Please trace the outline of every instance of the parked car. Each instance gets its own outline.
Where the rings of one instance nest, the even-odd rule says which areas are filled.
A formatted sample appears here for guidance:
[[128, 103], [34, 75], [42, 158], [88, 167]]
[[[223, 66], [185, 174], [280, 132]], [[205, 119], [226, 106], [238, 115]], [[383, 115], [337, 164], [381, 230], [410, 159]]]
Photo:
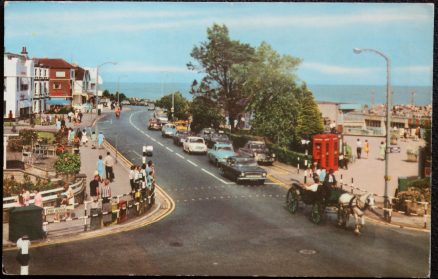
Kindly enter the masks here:
[[148, 128], [150, 130], [160, 130], [161, 128], [161, 124], [159, 120], [155, 118], [151, 118], [149, 119]]
[[155, 106], [153, 105], [149, 105], [148, 107], [148, 111], [154, 111], [155, 110]]
[[209, 135], [206, 135], [206, 143], [208, 148], [212, 148], [215, 143], [225, 143], [232, 144], [232, 143], [228, 136], [223, 133], [219, 132], [220, 133], [213, 133]]
[[154, 114], [154, 117], [158, 119], [162, 125], [164, 125], [168, 123], [169, 122], [168, 120], [167, 113], [166, 113], [162, 111], [157, 112], [157, 110]]
[[198, 134], [198, 136], [204, 138], [202, 139], [207, 140], [210, 136], [211, 134], [216, 133], [215, 129], [211, 128], [203, 128]]
[[217, 166], [219, 166], [219, 163], [225, 163], [226, 159], [233, 156], [234, 156], [238, 155], [234, 152], [232, 144], [226, 143], [215, 143], [212, 149], [208, 150], [207, 155], [209, 159], [209, 161], [213, 163]]
[[201, 153], [206, 154], [208, 149], [203, 138], [202, 137], [198, 137], [190, 136], [183, 142], [183, 149], [184, 151], [190, 153]]
[[192, 133], [188, 131], [179, 131], [177, 130], [173, 137], [173, 141], [175, 145], [180, 146], [182, 146], [184, 141], [185, 141], [187, 137], [192, 135]]
[[260, 163], [264, 163], [272, 165], [275, 160], [275, 154], [270, 152], [266, 145], [263, 141], [248, 141], [243, 148], [240, 148], [238, 152], [241, 155], [245, 155], [247, 156], [254, 157], [257, 162]]
[[233, 156], [228, 158], [225, 162], [219, 164], [220, 173], [224, 176], [236, 181], [236, 183], [245, 182], [254, 182], [258, 184], [264, 184], [266, 179], [267, 173], [263, 168], [259, 167], [256, 161], [253, 157], [243, 156]]
[[162, 137], [173, 137], [176, 131], [176, 126], [173, 124], [169, 123], [164, 125], [163, 125], [161, 130], [162, 134]]

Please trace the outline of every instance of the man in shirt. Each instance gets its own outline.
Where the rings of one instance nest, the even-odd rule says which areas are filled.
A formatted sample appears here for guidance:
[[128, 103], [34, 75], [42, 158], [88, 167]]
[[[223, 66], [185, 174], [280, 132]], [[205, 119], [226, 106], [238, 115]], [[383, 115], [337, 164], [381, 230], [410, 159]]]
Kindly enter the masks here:
[[94, 202], [95, 201], [98, 199], [99, 191], [99, 182], [100, 178], [98, 174], [95, 173], [94, 179], [91, 181], [90, 182], [90, 196]]
[[361, 158], [362, 144], [362, 143], [358, 137], [356, 144], [357, 146], [357, 158], [359, 159]]
[[110, 152], [107, 152], [107, 156], [104, 158], [104, 162], [106, 174], [106, 179], [107, 179], [111, 182], [113, 182], [114, 178], [113, 167], [115, 162], [114, 161], [114, 160], [110, 154]]

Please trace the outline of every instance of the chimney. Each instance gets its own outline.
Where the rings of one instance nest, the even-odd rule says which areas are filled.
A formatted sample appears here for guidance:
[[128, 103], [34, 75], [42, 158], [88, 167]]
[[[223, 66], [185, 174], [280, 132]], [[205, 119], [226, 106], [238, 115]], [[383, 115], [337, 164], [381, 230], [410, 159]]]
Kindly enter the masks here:
[[21, 55], [25, 56], [27, 58], [28, 57], [28, 53], [27, 52], [26, 47], [22, 47]]

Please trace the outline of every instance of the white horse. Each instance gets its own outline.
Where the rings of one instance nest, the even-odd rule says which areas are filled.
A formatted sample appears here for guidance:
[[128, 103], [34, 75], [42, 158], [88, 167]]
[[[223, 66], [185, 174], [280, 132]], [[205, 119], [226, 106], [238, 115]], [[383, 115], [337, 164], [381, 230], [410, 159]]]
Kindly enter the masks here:
[[[356, 235], [360, 235], [360, 228], [365, 225], [364, 215], [364, 211], [369, 207], [375, 207], [374, 194], [370, 193], [366, 193], [361, 195], [356, 195], [348, 193], [344, 193], [339, 197], [338, 218], [338, 225], [346, 227], [347, 222], [350, 214], [354, 216], [355, 220], [355, 229], [354, 231]], [[360, 218], [360, 223], [358, 222]]]

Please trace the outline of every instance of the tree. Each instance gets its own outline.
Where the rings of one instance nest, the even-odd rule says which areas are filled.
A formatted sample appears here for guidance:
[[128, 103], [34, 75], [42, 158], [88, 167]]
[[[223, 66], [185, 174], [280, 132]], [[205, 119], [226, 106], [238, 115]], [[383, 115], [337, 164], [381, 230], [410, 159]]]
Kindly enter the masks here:
[[318, 106], [315, 101], [312, 93], [307, 87], [305, 83], [304, 83], [299, 90], [298, 107], [299, 108], [298, 113], [297, 123], [295, 136], [296, 134], [295, 140], [296, 140], [295, 144], [299, 144], [300, 139], [309, 139], [311, 135], [317, 134], [323, 132], [324, 128], [323, 119], [319, 110]]
[[191, 102], [190, 111], [193, 119], [190, 127], [192, 131], [199, 132], [203, 128], [208, 127], [212, 127], [218, 129], [220, 124], [224, 122], [224, 118], [221, 113], [219, 108], [215, 104], [212, 100], [204, 96], [199, 96], [194, 98], [192, 104]]
[[111, 94], [108, 90], [104, 90], [102, 94], [102, 97], [105, 98], [110, 98]]
[[239, 113], [243, 111], [245, 107], [245, 103], [243, 102], [246, 98], [243, 93], [243, 80], [236, 78], [239, 77], [253, 57], [255, 49], [248, 44], [244, 44], [239, 41], [230, 39], [228, 29], [225, 25], [213, 24], [212, 28], [207, 28], [207, 41], [201, 43], [200, 46], [195, 46], [190, 55], [199, 63], [195, 66], [191, 61], [187, 65], [188, 69], [193, 70], [197, 70], [206, 74], [199, 83], [196, 79], [192, 84], [191, 93], [197, 96], [203, 96], [212, 101], [212, 105], [221, 107], [229, 114], [230, 123], [232, 123]]
[[288, 55], [281, 56], [268, 44], [264, 42], [256, 49], [255, 58], [250, 64], [246, 72], [242, 72], [241, 80], [246, 80], [243, 89], [248, 99], [248, 104], [247, 109], [253, 113], [253, 118], [250, 123], [255, 133], [262, 136], [267, 137], [270, 141], [286, 147], [293, 141], [298, 111], [297, 87], [295, 81], [296, 78], [293, 72], [301, 60]]
[[[182, 95], [179, 91], [178, 91], [174, 93], [174, 116], [175, 118], [187, 120], [189, 115], [189, 101], [185, 98]], [[169, 119], [171, 118], [172, 98], [172, 94], [168, 94], [170, 95], [163, 96], [160, 100], [157, 101], [155, 105], [159, 107], [167, 109]]]

